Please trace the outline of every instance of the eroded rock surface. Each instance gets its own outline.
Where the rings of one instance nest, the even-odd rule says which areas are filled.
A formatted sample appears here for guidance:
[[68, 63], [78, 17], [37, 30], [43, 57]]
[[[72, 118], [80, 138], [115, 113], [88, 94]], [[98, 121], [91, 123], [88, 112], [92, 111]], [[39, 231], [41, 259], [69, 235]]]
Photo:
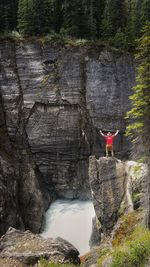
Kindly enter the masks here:
[[14, 226], [18, 226], [24, 230], [24, 226], [19, 209], [18, 196], [18, 175], [17, 166], [15, 166], [15, 154], [12, 148], [5, 123], [5, 119], [3, 107], [2, 103], [1, 94], [0, 97], [0, 235], [6, 231], [10, 225]]
[[10, 259], [16, 260], [20, 262], [29, 266], [36, 264], [41, 257], [42, 257], [52, 262], [63, 263], [70, 263], [78, 265], [80, 263], [79, 254], [78, 250], [72, 245], [68, 242], [61, 238], [52, 239], [52, 238], [45, 239], [38, 235], [33, 234], [29, 231], [23, 232], [19, 230], [13, 229], [15, 228], [10, 228], [5, 235], [1, 237], [0, 242], [0, 259]]
[[110, 233], [118, 218], [118, 212], [122, 201], [124, 197], [125, 191], [126, 185], [125, 187], [126, 179], [125, 166], [121, 161], [111, 157], [110, 158], [102, 157], [98, 160], [92, 155], [89, 160], [89, 176], [92, 193], [93, 198], [93, 202], [97, 217], [101, 224], [101, 231], [105, 234], [110, 234]]
[[[146, 164], [140, 163], [133, 161], [122, 161], [117, 159], [113, 157], [102, 157], [98, 159], [94, 156], [90, 156], [89, 161], [89, 178], [92, 194], [93, 202], [96, 214], [97, 217], [94, 223], [95, 228], [99, 231], [99, 238], [110, 236], [117, 228], [117, 224], [119, 217], [125, 214], [131, 213], [135, 210], [140, 208], [143, 212], [142, 211], [143, 220], [146, 220], [146, 212], [145, 195], [147, 191], [145, 187], [145, 178], [147, 177], [148, 169]], [[99, 224], [97, 222], [97, 218], [98, 220]], [[93, 239], [93, 244], [95, 241]]]
[[[6, 232], [10, 225], [11, 226], [22, 229], [29, 229], [35, 232], [39, 232], [40, 228], [41, 228], [44, 212], [50, 200], [50, 198], [47, 193], [43, 191], [38, 179], [39, 174], [33, 161], [29, 156], [27, 148], [25, 145], [23, 150], [18, 146], [11, 142], [8, 134], [8, 130], [5, 123], [5, 117], [3, 104], [0, 94], [0, 235]], [[22, 145], [22, 137], [20, 137], [20, 145]]]

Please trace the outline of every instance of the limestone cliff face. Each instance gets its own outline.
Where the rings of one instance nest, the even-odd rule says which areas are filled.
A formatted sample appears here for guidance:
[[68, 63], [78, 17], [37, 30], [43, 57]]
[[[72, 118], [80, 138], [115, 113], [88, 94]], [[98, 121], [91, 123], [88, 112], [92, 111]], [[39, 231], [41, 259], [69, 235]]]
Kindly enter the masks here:
[[[32, 42], [28, 41], [16, 43], [9, 41], [4, 41], [0, 43], [0, 53], [1, 57], [0, 66], [0, 82], [3, 105], [3, 110], [5, 114], [5, 124], [11, 144], [16, 147], [18, 152], [21, 156], [19, 173], [23, 179], [20, 184], [21, 192], [26, 192], [30, 186], [30, 176], [38, 184], [37, 188], [42, 188], [50, 193], [54, 192], [55, 196], [71, 198], [80, 198], [84, 199], [89, 198], [90, 194], [88, 175], [88, 159], [89, 155], [94, 154], [98, 157], [104, 155], [104, 141], [99, 134], [99, 129], [116, 131], [118, 128], [120, 132], [116, 139], [115, 148], [118, 157], [127, 157], [130, 148], [129, 143], [123, 135], [125, 128], [124, 116], [130, 105], [128, 98], [135, 80], [134, 66], [133, 59], [128, 55], [114, 53], [102, 48], [82, 47], [62, 47], [38, 42]], [[34, 188], [32, 192], [26, 199], [32, 199], [34, 192]], [[24, 208], [26, 206], [25, 201], [20, 200]], [[44, 200], [46, 206], [50, 199]], [[27, 169], [30, 174], [25, 174]], [[26, 213], [22, 215], [26, 219]]]
[[0, 94], [0, 235], [6, 232], [10, 225], [23, 230], [28, 229], [32, 230], [32, 232], [39, 232], [42, 222], [44, 212], [51, 198], [41, 189], [40, 183], [38, 179], [38, 173], [35, 165], [29, 157], [28, 153], [27, 148], [24, 140], [24, 148], [23, 146], [23, 137], [19, 137], [21, 148], [19, 148], [19, 144], [11, 142], [9, 138], [8, 131], [6, 125], [6, 120], [5, 116], [3, 103]]
[[10, 225], [15, 225], [15, 226], [19, 225], [23, 230], [24, 227], [19, 210], [18, 200], [18, 196], [17, 192], [18, 190], [17, 181], [18, 177], [17, 166], [18, 164], [15, 165], [15, 157], [14, 159], [15, 154], [14, 154], [10, 143], [5, 124], [5, 120], [1, 98], [0, 96], [0, 235], [6, 231]]

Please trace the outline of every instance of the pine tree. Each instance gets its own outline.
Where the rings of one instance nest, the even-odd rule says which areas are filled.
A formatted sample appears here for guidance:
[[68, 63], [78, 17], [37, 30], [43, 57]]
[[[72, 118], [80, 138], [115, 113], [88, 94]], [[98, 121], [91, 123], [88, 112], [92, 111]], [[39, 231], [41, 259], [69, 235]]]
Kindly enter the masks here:
[[10, 31], [16, 28], [17, 22], [17, 9], [18, 1], [16, 0], [1, 0], [0, 5], [0, 31]]
[[[127, 114], [127, 118], [130, 119], [130, 123], [127, 128], [127, 134], [132, 136], [134, 139], [134, 147], [139, 150], [140, 147], [142, 147], [142, 150], [138, 151], [138, 157], [142, 157], [147, 164], [149, 173], [147, 175], [147, 191], [149, 194], [150, 186], [149, 178], [150, 170], [150, 114], [150, 22], [147, 22], [145, 27], [143, 29], [143, 33], [142, 37], [138, 40], [138, 52], [136, 57], [139, 61], [139, 66], [137, 69], [137, 85], [133, 89], [134, 93], [131, 97], [132, 104], [132, 108]], [[147, 212], [147, 226], [150, 227], [150, 208], [145, 212]], [[147, 195], [147, 201], [149, 202], [149, 198]], [[150, 203], [147, 204], [150, 207]]]
[[100, 38], [102, 34], [101, 24], [102, 24], [103, 15], [105, 6], [106, 0], [95, 0], [94, 3], [94, 16], [96, 23], [96, 34], [98, 38]]
[[134, 27], [134, 31], [135, 39], [139, 37], [140, 37], [142, 28], [144, 24], [146, 21], [150, 21], [150, 1], [148, 0], [138, 0], [136, 1], [135, 2], [135, 11], [133, 15]]
[[103, 36], [106, 37], [114, 37], [117, 32], [124, 32], [126, 24], [126, 14], [125, 1], [123, 0], [107, 0], [106, 3], [106, 5], [104, 11], [104, 17], [102, 23]]
[[143, 25], [145, 23], [143, 22], [150, 21], [150, 1], [148, 0], [144, 0], [142, 1], [141, 12], [141, 19]]
[[87, 32], [87, 22], [85, 18], [85, 15], [83, 1], [79, 0], [73, 1], [75, 0], [65, 0], [63, 5], [63, 9], [64, 19], [63, 27], [68, 35], [79, 38], [83, 38], [87, 37], [88, 33]]
[[20, 32], [26, 35], [43, 35], [49, 32], [53, 29], [54, 9], [54, 0], [21, 0], [19, 1], [18, 18], [18, 28]]
[[63, 7], [62, 9], [63, 4], [63, 0], [55, 0], [54, 3], [54, 10], [53, 21], [52, 25], [53, 23], [53, 28], [56, 33], [59, 33], [63, 23]]
[[84, 16], [85, 22], [84, 26], [85, 26], [87, 32], [86, 37], [88, 38], [92, 38], [93, 40], [96, 36], [96, 20], [94, 16], [95, 14], [95, 0], [83, 0]]
[[32, 12], [33, 16], [34, 24], [34, 34], [37, 35], [42, 35], [47, 33], [51, 31], [54, 17], [54, 0], [32, 0], [33, 2]]
[[137, 135], [140, 131], [141, 132], [146, 135], [146, 134], [149, 135], [150, 121], [150, 74], [149, 76], [150, 70], [150, 22], [147, 22], [146, 25], [143, 30], [143, 34], [141, 38], [139, 39], [138, 44], [138, 52], [136, 56], [136, 58], [140, 61], [140, 65], [137, 69], [138, 76], [137, 74], [137, 85], [133, 88], [134, 92], [134, 93], [130, 98], [132, 102], [132, 109], [127, 113], [127, 117], [132, 120], [131, 124], [128, 127], [128, 134], [132, 134], [132, 132]]
[[32, 10], [33, 8], [33, 4], [32, 0], [19, 0], [18, 15], [18, 28], [21, 33], [25, 35], [32, 35], [34, 32], [34, 23]]
[[135, 39], [138, 38], [139, 38], [142, 26], [141, 13], [142, 6], [143, 2], [143, 0], [138, 0], [136, 1], [135, 2], [135, 10], [133, 15], [134, 29]]
[[136, 2], [132, 0], [126, 0], [126, 6], [127, 18], [125, 31], [126, 37], [126, 41], [129, 48], [134, 50], [135, 48], [135, 40], [136, 36], [135, 27], [135, 18]]

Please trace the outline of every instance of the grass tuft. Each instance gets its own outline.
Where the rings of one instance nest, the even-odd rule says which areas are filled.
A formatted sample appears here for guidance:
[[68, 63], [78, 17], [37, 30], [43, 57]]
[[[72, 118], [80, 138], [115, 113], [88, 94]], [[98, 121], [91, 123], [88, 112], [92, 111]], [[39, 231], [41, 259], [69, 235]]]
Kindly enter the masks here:
[[41, 258], [37, 265], [34, 267], [75, 267], [75, 265], [71, 264], [63, 264], [59, 263], [49, 262], [45, 259], [43, 258]]

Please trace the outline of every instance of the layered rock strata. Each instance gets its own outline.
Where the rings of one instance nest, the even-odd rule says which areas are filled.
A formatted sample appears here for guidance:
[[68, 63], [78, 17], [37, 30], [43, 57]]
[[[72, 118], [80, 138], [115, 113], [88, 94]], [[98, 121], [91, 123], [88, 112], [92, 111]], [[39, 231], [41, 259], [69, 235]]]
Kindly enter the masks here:
[[[32, 159], [30, 159], [28, 151], [24, 143], [23, 151], [18, 145], [11, 142], [8, 134], [8, 130], [6, 126], [6, 122], [5, 117], [3, 103], [0, 95], [0, 235], [6, 232], [10, 225], [22, 229], [29, 229], [35, 232], [39, 232], [41, 228], [44, 212], [50, 200], [50, 196], [43, 190], [41, 185], [39, 181], [40, 180], [38, 171], [37, 171]], [[21, 140], [24, 138], [20, 137], [20, 141], [20, 145], [22, 145]]]
[[5, 118], [4, 113], [1, 96], [0, 97], [0, 235], [6, 231], [10, 225], [19, 226], [20, 226], [23, 230], [24, 226], [19, 209], [18, 196], [18, 183], [17, 185], [18, 177], [18, 172], [15, 159], [17, 159], [11, 145], [5, 123]]
[[120, 129], [120, 134], [116, 140], [116, 149], [117, 153], [126, 156], [129, 149], [126, 140], [123, 136], [125, 129], [125, 125], [124, 116], [129, 107], [129, 102], [128, 97], [131, 92], [130, 90], [135, 80], [133, 59], [128, 55], [118, 54], [118, 55], [103, 49], [62, 47], [54, 46], [47, 44], [43, 45], [39, 42], [24, 42], [16, 43], [6, 41], [0, 44], [1, 58], [1, 74], [0, 79], [1, 89], [6, 115], [6, 123], [11, 140], [15, 141], [22, 134], [20, 133], [21, 121], [24, 125], [27, 139], [34, 159], [42, 175], [45, 184], [54, 186], [59, 195], [63, 195], [68, 194], [71, 198], [80, 196], [80, 188], [86, 187], [88, 164], [88, 157], [92, 152], [102, 156], [104, 150], [103, 141], [98, 133], [98, 129], [115, 131], [116, 129]]
[[[76, 198], [85, 199], [90, 198], [90, 190], [88, 178], [88, 159], [89, 155], [94, 154], [98, 157], [104, 155], [104, 141], [99, 133], [99, 129], [116, 131], [114, 130], [120, 129], [120, 134], [116, 137], [115, 150], [118, 157], [127, 157], [130, 150], [129, 142], [123, 135], [125, 128], [124, 116], [130, 105], [128, 97], [131, 93], [131, 88], [135, 83], [134, 63], [132, 57], [126, 54], [118, 54], [107, 50], [101, 47], [78, 47], [60, 46], [49, 44], [44, 44], [39, 41], [25, 41], [15, 42], [8, 40], [4, 40], [0, 42], [0, 85], [3, 104], [3, 110], [5, 114], [5, 119], [4, 123], [7, 131], [10, 144], [14, 147], [15, 155], [14, 162], [10, 161], [13, 166], [18, 166], [17, 172], [18, 172], [17, 192], [13, 193], [18, 200], [21, 217], [26, 228], [37, 231], [40, 227], [43, 212], [52, 199], [54, 193], [54, 197]], [[34, 218], [37, 213], [38, 226], [32, 226], [30, 218]], [[2, 201], [6, 201], [4, 195]], [[44, 191], [44, 200], [42, 197]], [[0, 152], [2, 156], [4, 152]]]

